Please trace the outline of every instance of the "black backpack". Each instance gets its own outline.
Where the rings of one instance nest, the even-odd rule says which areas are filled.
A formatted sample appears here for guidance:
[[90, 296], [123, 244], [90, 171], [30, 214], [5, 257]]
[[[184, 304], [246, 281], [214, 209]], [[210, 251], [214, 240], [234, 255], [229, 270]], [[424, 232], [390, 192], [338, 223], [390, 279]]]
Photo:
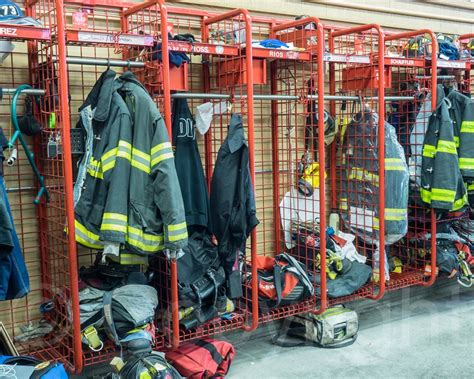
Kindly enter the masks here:
[[181, 326], [186, 330], [195, 327], [218, 315], [216, 305], [220, 297], [225, 296], [224, 286], [225, 282], [225, 273], [220, 261], [216, 245], [211, 241], [211, 237], [205, 232], [196, 232], [188, 239], [188, 245], [183, 249], [184, 255], [177, 261], [178, 271], [178, 295], [180, 308], [193, 308], [193, 314], [181, 321]]

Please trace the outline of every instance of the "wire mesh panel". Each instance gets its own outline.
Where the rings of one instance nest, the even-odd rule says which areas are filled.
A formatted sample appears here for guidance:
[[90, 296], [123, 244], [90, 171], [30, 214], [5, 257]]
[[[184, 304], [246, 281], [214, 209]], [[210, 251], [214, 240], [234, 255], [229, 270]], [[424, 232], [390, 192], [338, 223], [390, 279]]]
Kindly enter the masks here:
[[[174, 97], [186, 98], [190, 111], [195, 114], [197, 105], [208, 102], [214, 116], [209, 130], [203, 135], [193, 128], [182, 132], [191, 133], [197, 141], [208, 187], [209, 188], [218, 151], [227, 135], [228, 127], [232, 113], [240, 114], [249, 140], [249, 146], [253, 146], [251, 103], [246, 96], [252, 90], [252, 66], [248, 64], [245, 46], [248, 41], [246, 34], [251, 21], [245, 11], [233, 11], [220, 15], [189, 9], [185, 10], [173, 9], [167, 13], [167, 28], [170, 37], [168, 41], [170, 53], [169, 85]], [[188, 326], [184, 319], [189, 315], [177, 298], [177, 283], [176, 270], [180, 260], [175, 265], [164, 257], [160, 257], [150, 265], [154, 271], [161, 304], [160, 323], [164, 331], [167, 345], [176, 348], [181, 342], [230, 330], [243, 327], [247, 319], [248, 300], [245, 296], [237, 302], [235, 311], [211, 319], [197, 326]], [[163, 17], [162, 11], [152, 7], [127, 13], [124, 24], [128, 32], [145, 32], [159, 37], [154, 47], [137, 52], [128, 50], [128, 56], [130, 60], [138, 59], [146, 62], [145, 69], [134, 70], [162, 108], [166, 103], [164, 86], [167, 81], [162, 77], [163, 65], [156, 61], [155, 55], [161, 53], [159, 17]], [[249, 257], [255, 249], [254, 242], [250, 242], [246, 252]], [[252, 148], [250, 147], [250, 170], [253, 171]], [[177, 63], [178, 57], [184, 61]], [[247, 288], [243, 293], [250, 294]], [[204, 23], [204, 16], [208, 17]]]
[[342, 297], [332, 296], [328, 299], [330, 304], [370, 297], [383, 297], [385, 282], [384, 257], [386, 237], [384, 218], [386, 191], [388, 187], [385, 180], [384, 161], [385, 142], [384, 107], [384, 88], [390, 85], [389, 71], [383, 67], [383, 33], [377, 25], [368, 25], [329, 33], [329, 53], [325, 56], [329, 64], [329, 93], [333, 98], [330, 103], [330, 114], [335, 120], [338, 130], [336, 141], [330, 148], [329, 168], [331, 217], [339, 223], [341, 231], [355, 236], [354, 245], [360, 261], [371, 267], [371, 280], [355, 292]]
[[465, 92], [473, 94], [474, 88], [474, 75], [471, 74], [474, 68], [474, 33], [469, 34], [460, 35], [460, 40], [462, 52], [462, 58], [471, 62], [470, 72], [466, 74], [465, 78], [465, 82], [468, 87]]
[[405, 159], [409, 166], [410, 178], [408, 216], [408, 231], [402, 239], [389, 246], [390, 267], [391, 271], [387, 290], [393, 290], [417, 284], [432, 283], [436, 276], [436, 254], [430, 254], [436, 244], [436, 229], [435, 216], [421, 199], [420, 195], [422, 150], [429, 119], [436, 104], [436, 65], [437, 45], [432, 43], [433, 34], [426, 31], [419, 31], [398, 35], [394, 35], [386, 38], [387, 42], [385, 64], [390, 71], [391, 79], [391, 86], [387, 90], [387, 96], [408, 97], [403, 100], [396, 100], [387, 102], [387, 121], [395, 128], [398, 140], [403, 148]]
[[[319, 183], [324, 174], [324, 132], [319, 139], [318, 127], [323, 131], [323, 117], [318, 117], [325, 109], [317, 95], [323, 96], [324, 71], [322, 62], [324, 47], [322, 24], [314, 17], [278, 25], [254, 24], [254, 42], [253, 51], [253, 56], [263, 58], [268, 71], [268, 80], [256, 84], [255, 112], [256, 116], [256, 191], [260, 222], [257, 230], [259, 255], [274, 256], [285, 251], [298, 260], [310, 276], [315, 293], [321, 294], [321, 276], [319, 250], [325, 243], [325, 233], [320, 234], [320, 230], [325, 230], [325, 208], [324, 179]], [[262, 303], [259, 310], [262, 323], [317, 309], [323, 310], [323, 306], [314, 295], [271, 309]], [[282, 42], [279, 45], [267, 45], [268, 38]], [[307, 244], [305, 240], [312, 240], [314, 244]]]
[[[7, 288], [3, 288], [5, 281], [9, 282], [7, 275], [16, 271], [11, 261], [2, 254], [2, 294], [8, 299], [20, 297], [15, 300], [0, 302], [0, 320], [5, 326], [13, 339], [18, 350], [22, 353], [36, 352], [51, 359], [67, 359], [71, 352], [61, 346], [61, 337], [51, 335], [51, 326], [46, 326], [47, 338], [43, 341], [24, 332], [32, 325], [38, 326], [44, 315], [40, 309], [41, 304], [57, 295], [65, 299], [66, 287], [50, 274], [48, 263], [44, 258], [47, 253], [43, 242], [45, 236], [40, 234], [38, 218], [44, 212], [45, 196], [41, 198], [42, 206], [34, 205], [39, 188], [32, 168], [28, 162], [25, 151], [17, 138], [14, 146], [4, 151], [5, 158], [3, 178], [12, 214], [13, 221], [19, 241], [20, 248], [29, 276], [29, 291], [27, 296], [18, 288], [10, 288], [13, 282]], [[48, 20], [44, 21], [42, 26], [14, 26], [2, 27], [2, 39], [0, 71], [1, 75], [0, 84], [3, 94], [0, 106], [1, 125], [6, 138], [11, 141], [16, 131], [11, 121], [13, 93], [5, 89], [15, 90], [22, 84], [31, 83], [30, 71], [32, 62], [30, 60], [34, 40], [42, 40], [45, 45], [50, 43], [51, 35]], [[38, 97], [19, 95], [17, 105], [17, 117], [25, 115], [26, 105], [28, 101], [36, 115], [42, 100]], [[34, 137], [23, 135], [28, 147], [33, 154], [39, 152], [38, 143], [42, 136]], [[67, 259], [61, 252], [51, 256], [67, 267]], [[66, 321], [64, 319], [48, 323], [57, 330]], [[47, 127], [41, 119], [42, 126]], [[71, 333], [67, 329], [64, 334]], [[53, 346], [53, 351], [47, 352]]]
[[[46, 190], [38, 202], [37, 210], [26, 206], [32, 200], [27, 188], [35, 190], [38, 182], [32, 180], [31, 168], [22, 165], [17, 171], [17, 183], [18, 199], [14, 207], [14, 212], [20, 212], [22, 224], [19, 228], [24, 251], [30, 253], [26, 260], [30, 266], [32, 290], [24, 302], [16, 301], [10, 304], [13, 318], [6, 318], [14, 327], [13, 334], [20, 338], [18, 345], [23, 353], [32, 354], [46, 360], [61, 360], [70, 370], [81, 365], [81, 360], [75, 360], [73, 343], [75, 334], [73, 326], [71, 282], [76, 281], [77, 292], [77, 271], [75, 263], [75, 251], [71, 252], [69, 240], [65, 230], [68, 221], [66, 192], [72, 190], [72, 178], [66, 179], [72, 165], [68, 156], [68, 139], [64, 137], [68, 127], [67, 99], [60, 95], [62, 91], [67, 91], [67, 82], [59, 80], [59, 71], [65, 69], [54, 63], [54, 58], [59, 55], [58, 45], [51, 37], [56, 35], [58, 28], [57, 20], [58, 16], [55, 2], [45, 1], [28, 3], [27, 14], [41, 23], [29, 31], [36, 35], [28, 47], [28, 57], [14, 54], [10, 64], [10, 74], [4, 76], [5, 80], [12, 80], [11, 85], [15, 86], [28, 81], [35, 87], [45, 90], [45, 95], [37, 97], [33, 101], [35, 115], [43, 128], [34, 138], [34, 148], [35, 160], [46, 185]], [[37, 34], [43, 27], [46, 31], [47, 39]], [[20, 51], [26, 52], [26, 46], [18, 45]], [[19, 161], [25, 162], [23, 153]], [[32, 253], [34, 249], [40, 249], [36, 253]], [[2, 65], [3, 70], [9, 66]], [[37, 335], [31, 331], [38, 331]]]

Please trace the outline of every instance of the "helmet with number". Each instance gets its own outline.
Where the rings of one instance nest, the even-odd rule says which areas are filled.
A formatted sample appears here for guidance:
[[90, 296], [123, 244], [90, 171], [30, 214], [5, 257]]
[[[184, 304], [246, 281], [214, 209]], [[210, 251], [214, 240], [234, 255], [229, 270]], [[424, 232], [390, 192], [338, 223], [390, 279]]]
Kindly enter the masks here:
[[12, 1], [8, 0], [0, 0], [0, 23], [11, 24], [16, 24], [36, 26], [41, 26], [40, 22], [30, 17], [25, 17], [23, 12], [17, 4]]
[[20, 7], [15, 3], [11, 1], [7, 0], [0, 0], [0, 22], [6, 21], [12, 19], [21, 18], [19, 17], [24, 17], [24, 15]]

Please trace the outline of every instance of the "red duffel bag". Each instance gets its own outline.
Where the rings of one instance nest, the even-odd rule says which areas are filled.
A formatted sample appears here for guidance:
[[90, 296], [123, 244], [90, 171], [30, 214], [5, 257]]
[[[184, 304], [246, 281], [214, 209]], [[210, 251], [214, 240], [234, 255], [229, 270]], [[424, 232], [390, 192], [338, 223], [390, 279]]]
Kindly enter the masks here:
[[197, 339], [191, 343], [181, 346], [177, 350], [166, 353], [166, 358], [176, 369], [181, 375], [187, 378], [192, 379], [223, 378], [227, 374], [235, 354], [234, 348], [230, 343], [223, 341], [219, 341], [209, 338]]

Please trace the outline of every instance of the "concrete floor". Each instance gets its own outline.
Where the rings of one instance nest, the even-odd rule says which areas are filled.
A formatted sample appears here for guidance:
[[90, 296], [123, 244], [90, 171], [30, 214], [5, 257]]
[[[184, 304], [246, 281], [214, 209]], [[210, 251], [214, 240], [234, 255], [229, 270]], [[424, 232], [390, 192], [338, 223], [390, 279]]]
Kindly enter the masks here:
[[[357, 341], [351, 346], [340, 349], [325, 349], [309, 346], [290, 348], [282, 348], [271, 344], [271, 337], [281, 325], [274, 323], [260, 326], [254, 333], [243, 333], [239, 331], [226, 335], [213, 337], [217, 339], [227, 339], [235, 346], [237, 353], [227, 378], [257, 378], [261, 379], [286, 378], [398, 378], [450, 378], [471, 377], [474, 357], [474, 288], [464, 289], [454, 281], [441, 280], [431, 288], [414, 287], [386, 294], [382, 301], [376, 302], [368, 300], [346, 304], [346, 306], [357, 311], [359, 315], [360, 330]], [[90, 368], [81, 375], [73, 378], [102, 378], [104, 373], [110, 370], [107, 364]]]
[[[389, 294], [379, 303], [367, 301], [347, 305], [359, 312], [360, 328], [358, 340], [352, 346], [340, 349], [325, 349], [308, 346], [293, 348], [282, 348], [271, 344], [269, 335], [255, 339], [233, 336], [231, 339], [237, 349], [237, 354], [227, 378], [380, 378], [446, 378], [470, 377], [472, 373], [474, 350], [474, 289], [462, 289], [457, 284], [444, 282], [432, 288], [411, 288]], [[264, 327], [273, 335], [275, 326]]]

